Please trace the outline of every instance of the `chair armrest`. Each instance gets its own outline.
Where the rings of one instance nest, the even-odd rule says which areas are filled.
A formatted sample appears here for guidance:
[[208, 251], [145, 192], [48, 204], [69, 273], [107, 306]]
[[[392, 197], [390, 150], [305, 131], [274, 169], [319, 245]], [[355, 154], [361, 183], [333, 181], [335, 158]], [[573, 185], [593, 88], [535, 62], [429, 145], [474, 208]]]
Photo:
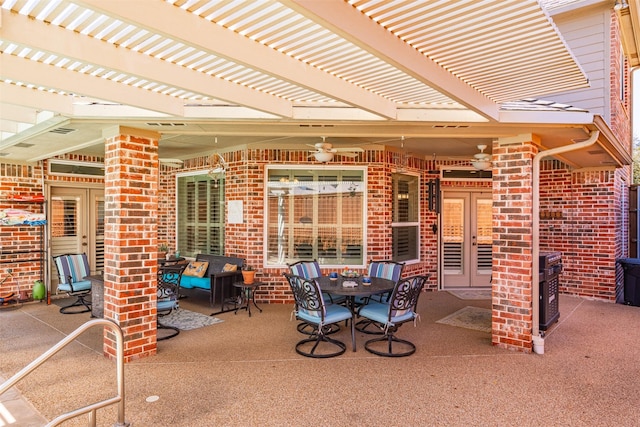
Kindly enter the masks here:
[[237, 277], [241, 277], [242, 273], [239, 271], [230, 271], [228, 272], [222, 272], [214, 273], [210, 275], [211, 282], [214, 283], [219, 279], [225, 278], [228, 277], [232, 277], [236, 276]]

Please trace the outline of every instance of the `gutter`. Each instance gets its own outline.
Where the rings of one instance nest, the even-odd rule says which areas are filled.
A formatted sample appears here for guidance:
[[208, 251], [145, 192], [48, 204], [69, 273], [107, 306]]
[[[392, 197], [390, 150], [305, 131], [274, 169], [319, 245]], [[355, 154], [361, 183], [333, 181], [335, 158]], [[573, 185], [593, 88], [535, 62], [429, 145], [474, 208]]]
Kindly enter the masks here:
[[596, 130], [592, 132], [587, 140], [569, 145], [555, 148], [539, 152], [533, 159], [532, 206], [533, 217], [532, 226], [532, 308], [532, 331], [533, 351], [538, 354], [544, 354], [544, 337], [540, 334], [539, 323], [539, 300], [540, 296], [539, 287], [539, 241], [540, 237], [539, 226], [540, 194], [540, 166], [542, 158], [578, 150], [591, 146], [597, 142], [600, 132]]

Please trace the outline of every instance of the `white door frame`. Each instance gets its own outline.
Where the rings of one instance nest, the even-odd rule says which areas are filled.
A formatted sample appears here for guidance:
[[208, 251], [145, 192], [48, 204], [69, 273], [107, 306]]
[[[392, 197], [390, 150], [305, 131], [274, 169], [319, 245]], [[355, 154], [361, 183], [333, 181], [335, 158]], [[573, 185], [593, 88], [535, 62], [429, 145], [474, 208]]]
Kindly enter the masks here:
[[[439, 221], [439, 251], [440, 289], [444, 290], [478, 288], [486, 288], [491, 286], [490, 281], [491, 275], [490, 260], [487, 268], [486, 252], [478, 249], [487, 249], [487, 242], [479, 246], [477, 213], [479, 209], [478, 200], [487, 200], [491, 202], [492, 198], [491, 192], [484, 189], [460, 188], [444, 189], [441, 195], [442, 205]], [[445, 253], [447, 249], [447, 242], [445, 226], [445, 211], [444, 206], [446, 199], [458, 198], [462, 200], [463, 206], [463, 218], [461, 218], [462, 236], [462, 242], [449, 242], [449, 251], [459, 250], [459, 260], [460, 272], [447, 274]], [[491, 230], [488, 230], [489, 246], [491, 243]], [[487, 230], [484, 230], [485, 240], [487, 239]], [[460, 247], [456, 248], [456, 243], [460, 243]], [[455, 265], [448, 265], [451, 267], [455, 268]], [[456, 260], [454, 255], [454, 264]]]

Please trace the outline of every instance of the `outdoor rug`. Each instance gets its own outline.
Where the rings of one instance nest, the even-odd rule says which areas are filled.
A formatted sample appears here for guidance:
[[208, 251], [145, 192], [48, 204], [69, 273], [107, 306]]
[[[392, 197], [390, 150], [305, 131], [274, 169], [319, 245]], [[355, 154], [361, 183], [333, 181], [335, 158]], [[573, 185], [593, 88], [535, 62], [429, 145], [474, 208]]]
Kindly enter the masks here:
[[169, 314], [160, 318], [161, 323], [168, 326], [176, 327], [181, 330], [191, 330], [223, 322], [221, 319], [204, 314], [181, 308], [174, 310]]
[[437, 323], [460, 327], [491, 333], [491, 310], [487, 309], [470, 306], [467, 306], [435, 322]]
[[467, 290], [459, 290], [449, 291], [449, 293], [455, 296], [460, 299], [465, 300], [474, 300], [491, 299], [491, 289], [469, 289]]

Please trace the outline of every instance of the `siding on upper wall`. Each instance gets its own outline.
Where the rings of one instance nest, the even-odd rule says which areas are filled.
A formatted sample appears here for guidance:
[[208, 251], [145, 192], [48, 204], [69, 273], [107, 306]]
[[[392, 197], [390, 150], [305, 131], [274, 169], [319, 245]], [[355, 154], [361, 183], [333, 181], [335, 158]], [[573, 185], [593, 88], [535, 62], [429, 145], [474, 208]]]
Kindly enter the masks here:
[[611, 9], [599, 7], [555, 16], [552, 17], [567, 43], [587, 75], [590, 83], [590, 88], [550, 95], [548, 98], [554, 101], [567, 104], [586, 109], [592, 113], [600, 115], [610, 124], [611, 118], [611, 109], [609, 104], [610, 52], [610, 41]]

